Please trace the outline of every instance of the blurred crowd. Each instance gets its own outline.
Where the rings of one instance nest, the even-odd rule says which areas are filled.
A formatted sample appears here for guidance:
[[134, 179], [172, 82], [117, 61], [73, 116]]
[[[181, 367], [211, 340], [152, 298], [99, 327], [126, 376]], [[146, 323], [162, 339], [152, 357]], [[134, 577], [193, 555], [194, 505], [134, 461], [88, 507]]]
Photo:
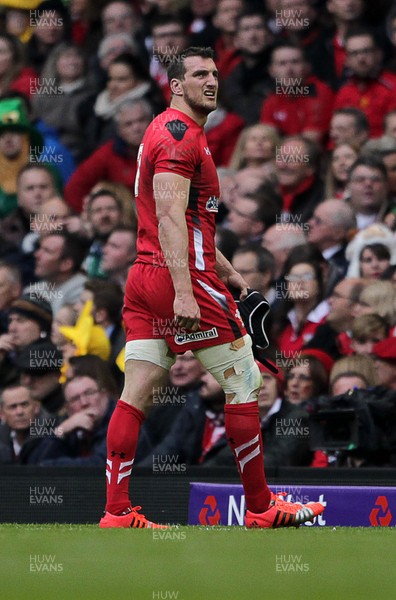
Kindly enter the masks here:
[[[396, 465], [396, 4], [389, 0], [91, 0], [0, 0], [0, 464], [71, 465], [105, 465], [107, 426], [123, 384], [123, 294], [128, 272], [136, 257], [136, 218], [133, 192], [139, 144], [150, 121], [169, 104], [166, 65], [187, 46], [212, 46], [219, 71], [219, 103], [204, 127], [219, 176], [221, 191], [216, 244], [253, 289], [261, 290], [272, 306], [266, 322], [270, 343], [266, 357], [279, 370], [277, 375], [261, 366], [263, 381], [259, 401], [266, 466], [356, 467]], [[142, 428], [135, 464], [153, 467], [153, 456], [173, 456], [179, 464], [217, 466], [234, 464], [225, 438], [222, 389], [190, 353], [178, 356], [166, 386], [154, 391], [154, 408]]]

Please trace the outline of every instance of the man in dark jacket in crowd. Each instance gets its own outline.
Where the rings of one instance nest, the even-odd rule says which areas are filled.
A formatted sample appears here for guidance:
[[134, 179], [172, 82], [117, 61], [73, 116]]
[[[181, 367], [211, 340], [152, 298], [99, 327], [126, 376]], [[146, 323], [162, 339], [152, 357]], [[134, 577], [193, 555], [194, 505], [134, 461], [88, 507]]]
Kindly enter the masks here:
[[52, 415], [57, 415], [62, 411], [64, 404], [64, 398], [62, 388], [59, 382], [63, 360], [62, 354], [52, 342], [44, 340], [27, 345], [18, 357], [16, 363], [17, 367], [21, 373], [21, 383], [29, 389], [32, 398], [40, 403], [45, 410]]
[[41, 453], [38, 463], [44, 466], [104, 466], [106, 459], [106, 434], [109, 421], [115, 405], [107, 390], [101, 386], [101, 382], [86, 376], [78, 376], [66, 381], [64, 388], [65, 402], [67, 413], [66, 419], [60, 422], [55, 431], [54, 437], [44, 442], [41, 447]]
[[52, 312], [50, 304], [44, 299], [37, 294], [29, 293], [23, 295], [12, 303], [8, 312], [9, 322], [7, 332], [0, 336], [0, 380], [3, 387], [17, 380], [19, 376], [19, 372], [16, 363], [17, 358], [24, 348], [33, 342], [43, 340], [49, 337], [52, 323]]
[[0, 415], [1, 419], [0, 430], [0, 464], [24, 464], [32, 462], [35, 453], [43, 438], [50, 434], [54, 421], [42, 407], [38, 401], [34, 400], [28, 388], [17, 383], [4, 388], [0, 396]]

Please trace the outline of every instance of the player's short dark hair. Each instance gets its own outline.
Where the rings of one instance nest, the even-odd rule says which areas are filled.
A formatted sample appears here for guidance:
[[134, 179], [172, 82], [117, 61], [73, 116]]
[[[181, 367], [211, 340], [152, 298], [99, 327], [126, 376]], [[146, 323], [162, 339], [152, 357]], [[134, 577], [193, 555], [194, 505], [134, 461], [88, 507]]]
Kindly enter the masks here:
[[185, 77], [184, 76], [186, 71], [185, 67], [184, 62], [186, 58], [198, 56], [199, 57], [207, 59], [214, 59], [214, 52], [212, 48], [208, 47], [190, 47], [188, 48], [172, 58], [167, 69], [168, 80], [169, 84], [173, 78], [181, 80]]
[[345, 115], [353, 117], [355, 121], [355, 127], [358, 132], [369, 132], [369, 123], [367, 117], [364, 112], [354, 107], [343, 107], [345, 108], [336, 109], [333, 114], [333, 116], [338, 115]]
[[369, 153], [361, 156], [353, 163], [349, 171], [348, 179], [350, 180], [354, 171], [360, 166], [363, 166], [380, 171], [386, 181], [387, 177], [387, 173], [386, 168], [381, 158], [380, 158], [375, 154]]

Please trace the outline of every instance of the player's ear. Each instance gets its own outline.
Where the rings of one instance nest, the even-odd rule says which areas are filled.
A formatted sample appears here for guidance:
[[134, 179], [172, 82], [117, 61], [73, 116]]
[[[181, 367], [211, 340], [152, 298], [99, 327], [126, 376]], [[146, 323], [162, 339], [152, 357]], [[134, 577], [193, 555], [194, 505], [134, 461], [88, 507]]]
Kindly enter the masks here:
[[182, 95], [182, 89], [181, 82], [179, 79], [173, 78], [170, 82], [170, 88], [173, 95], [180, 96]]

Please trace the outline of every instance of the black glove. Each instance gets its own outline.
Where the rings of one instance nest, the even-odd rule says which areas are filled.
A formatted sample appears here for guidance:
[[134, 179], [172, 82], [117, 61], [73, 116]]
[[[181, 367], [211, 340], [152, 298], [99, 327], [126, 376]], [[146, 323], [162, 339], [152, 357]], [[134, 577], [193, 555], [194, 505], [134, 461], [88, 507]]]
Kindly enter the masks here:
[[239, 296], [234, 299], [236, 303], [247, 332], [252, 337], [252, 348], [254, 357], [273, 373], [277, 375], [278, 371], [263, 355], [263, 350], [269, 346], [269, 341], [265, 329], [265, 321], [270, 309], [270, 305], [263, 295], [258, 291], [249, 289], [247, 297], [243, 300], [239, 300]]

